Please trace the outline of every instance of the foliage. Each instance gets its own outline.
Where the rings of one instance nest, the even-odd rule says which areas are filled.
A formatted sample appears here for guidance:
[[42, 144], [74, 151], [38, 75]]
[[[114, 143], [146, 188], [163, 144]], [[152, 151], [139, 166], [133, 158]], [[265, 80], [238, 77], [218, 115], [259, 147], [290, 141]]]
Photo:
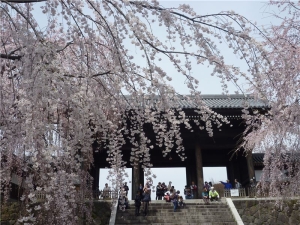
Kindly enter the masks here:
[[260, 65], [254, 77], [254, 83], [250, 90], [260, 98], [266, 100], [270, 106], [270, 110], [265, 114], [260, 114], [256, 112], [251, 116], [246, 110], [245, 117], [249, 125], [245, 132], [244, 141], [242, 145], [246, 150], [251, 151], [253, 150], [265, 153], [264, 162], [264, 172], [261, 179], [263, 189], [268, 190], [271, 195], [276, 196], [292, 196], [299, 195], [300, 191], [299, 187], [300, 145], [300, 106], [299, 102], [300, 94], [300, 66], [299, 62], [300, 46], [299, 31], [300, 17], [299, 2], [279, 1], [269, 3], [277, 5], [282, 13], [274, 16], [282, 20], [279, 25], [271, 27], [265, 31], [266, 39], [262, 44], [267, 48], [265, 64]]

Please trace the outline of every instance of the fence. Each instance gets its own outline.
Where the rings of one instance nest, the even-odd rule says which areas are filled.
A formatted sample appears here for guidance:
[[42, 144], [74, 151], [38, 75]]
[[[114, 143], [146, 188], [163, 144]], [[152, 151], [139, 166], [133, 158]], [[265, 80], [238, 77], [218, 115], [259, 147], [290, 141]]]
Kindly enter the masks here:
[[244, 197], [248, 196], [246, 194], [246, 189], [244, 188], [240, 188], [238, 189], [225, 189], [224, 192], [224, 197]]
[[[98, 199], [117, 199], [118, 195], [118, 192], [116, 191], [106, 191], [100, 190], [99, 193], [100, 193], [98, 197]], [[95, 199], [97, 199], [96, 197]]]
[[[113, 199], [117, 199], [118, 193], [117, 191], [109, 191], [97, 190], [92, 192], [92, 196], [89, 194], [83, 195], [83, 193], [80, 193], [80, 197], [86, 199], [91, 199], [91, 197], [95, 200], [104, 199], [108, 200]], [[37, 191], [35, 194], [36, 197], [38, 201], [45, 201], [46, 199], [46, 193], [43, 191]]]
[[225, 189], [224, 192], [224, 197], [229, 197], [227, 198], [236, 197], [243, 197], [256, 198], [265, 197], [269, 197], [269, 193], [266, 191], [261, 191], [261, 190], [257, 188], [253, 188], [249, 187], [250, 188], [231, 189]]

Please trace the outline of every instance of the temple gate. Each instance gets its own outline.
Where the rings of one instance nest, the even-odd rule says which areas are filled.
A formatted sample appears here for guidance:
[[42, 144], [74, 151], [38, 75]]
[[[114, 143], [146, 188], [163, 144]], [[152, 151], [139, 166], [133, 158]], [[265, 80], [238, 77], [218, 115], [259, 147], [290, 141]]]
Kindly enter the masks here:
[[[230, 99], [227, 95], [203, 95], [202, 98], [212, 110], [226, 117], [230, 122], [230, 124], [225, 124], [219, 129], [213, 125], [213, 137], [209, 137], [208, 133], [204, 130], [194, 129], [194, 133], [183, 128], [181, 129], [185, 154], [187, 158], [184, 162], [176, 155], [175, 151], [164, 157], [161, 150], [157, 147], [150, 150], [152, 167], [186, 167], [186, 184], [190, 184], [193, 180], [199, 187], [203, 187], [203, 167], [210, 167], [221, 166], [227, 168], [227, 177], [232, 183], [236, 178], [244, 185], [248, 184], [250, 178], [255, 177], [253, 158], [251, 153], [245, 155], [243, 151], [237, 152], [235, 150], [242, 137], [246, 126], [242, 116], [243, 105], [248, 104], [250, 113], [254, 110], [258, 110], [261, 112], [268, 110], [266, 103], [256, 100], [251, 97], [246, 97], [243, 95], [230, 95]], [[94, 189], [98, 189], [99, 177], [99, 169], [104, 168], [109, 166], [106, 160], [108, 154], [104, 151], [99, 151], [94, 153], [95, 161], [95, 167], [90, 171], [94, 179]], [[132, 170], [132, 196], [134, 196], [140, 183], [144, 181], [144, 174], [140, 165]], [[194, 112], [195, 106], [182, 101], [180, 104], [193, 125], [193, 121], [199, 119], [199, 114]], [[122, 150], [123, 157], [127, 164], [128, 168], [132, 167], [129, 162], [130, 156], [130, 146], [124, 146]], [[148, 133], [150, 137], [154, 135], [150, 128]], [[201, 188], [198, 188], [198, 196], [200, 196]], [[145, 129], [148, 129], [146, 125]]]

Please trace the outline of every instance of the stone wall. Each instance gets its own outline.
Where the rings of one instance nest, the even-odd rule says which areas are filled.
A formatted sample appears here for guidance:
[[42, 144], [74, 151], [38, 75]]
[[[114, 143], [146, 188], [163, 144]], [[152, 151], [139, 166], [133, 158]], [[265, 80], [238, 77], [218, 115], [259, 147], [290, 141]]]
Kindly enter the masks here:
[[[5, 203], [1, 203], [0, 225], [18, 225], [21, 224], [17, 222], [19, 218], [21, 208], [19, 203], [17, 202], [9, 202]], [[111, 212], [111, 204], [112, 203], [103, 201], [104, 202], [94, 202], [94, 205], [92, 213], [92, 217], [94, 221], [91, 225], [108, 225], [109, 223], [110, 216]], [[82, 221], [82, 224], [87, 224], [86, 221]]]
[[281, 205], [276, 203], [274, 200], [262, 200], [258, 199], [248, 200], [243, 200], [233, 199], [233, 202], [245, 225], [295, 225], [300, 224], [300, 202], [296, 200], [291, 200], [283, 202]]
[[9, 202], [5, 204], [1, 203], [1, 213], [0, 224], [3, 225], [12, 225], [16, 224], [17, 221], [19, 217], [20, 208], [20, 204], [17, 202]]

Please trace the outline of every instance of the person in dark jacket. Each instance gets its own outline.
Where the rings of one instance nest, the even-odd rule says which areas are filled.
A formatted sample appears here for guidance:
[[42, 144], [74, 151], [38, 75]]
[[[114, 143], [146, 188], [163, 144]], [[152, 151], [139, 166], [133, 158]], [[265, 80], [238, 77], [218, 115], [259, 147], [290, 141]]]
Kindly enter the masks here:
[[163, 195], [163, 191], [162, 188], [161, 183], [160, 181], [156, 187], [156, 200], [161, 200]]
[[144, 187], [141, 183], [138, 188], [139, 192], [140, 192], [140, 196], [144, 195], [143, 194], [143, 189]]
[[143, 210], [144, 216], [146, 216], [148, 212], [149, 205], [151, 201], [151, 199], [150, 190], [145, 190], [143, 194], [142, 203], [143, 201]]
[[123, 187], [126, 193], [126, 196], [128, 196], [129, 187], [128, 186], [126, 181], [124, 185], [123, 186]]
[[135, 202], [135, 216], [139, 216], [140, 214], [141, 199], [140, 191], [137, 191], [134, 202]]

